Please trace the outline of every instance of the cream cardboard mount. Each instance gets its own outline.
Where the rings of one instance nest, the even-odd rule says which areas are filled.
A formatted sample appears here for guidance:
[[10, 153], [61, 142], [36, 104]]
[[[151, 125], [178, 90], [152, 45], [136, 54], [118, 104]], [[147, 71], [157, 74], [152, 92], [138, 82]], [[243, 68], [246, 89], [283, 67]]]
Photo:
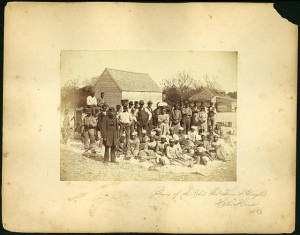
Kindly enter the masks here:
[[[297, 26], [280, 17], [271, 4], [235, 3], [192, 3], [170, 4], [108, 3], [35, 3], [16, 2], [7, 4], [5, 11], [4, 66], [3, 158], [2, 179], [2, 223], [6, 230], [17, 232], [157, 232], [180, 233], [288, 233], [295, 229], [295, 187], [297, 67]], [[60, 54], [62, 50], [159, 51], [238, 51], [237, 89], [239, 94], [237, 120], [238, 129], [237, 168], [237, 180], [233, 182], [122, 181], [60, 181]]]

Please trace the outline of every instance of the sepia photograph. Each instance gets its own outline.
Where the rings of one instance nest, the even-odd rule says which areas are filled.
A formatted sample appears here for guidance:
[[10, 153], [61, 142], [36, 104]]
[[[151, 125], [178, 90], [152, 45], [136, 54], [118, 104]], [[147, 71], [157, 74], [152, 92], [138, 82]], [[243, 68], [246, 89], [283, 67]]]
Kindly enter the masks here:
[[180, 51], [176, 52], [156, 51], [61, 51], [61, 133], [60, 156], [60, 180], [65, 181], [115, 181], [236, 181], [237, 133], [237, 52], [208, 52]]
[[195, 234], [270, 234], [293, 233], [296, 224], [295, 207], [296, 183], [298, 26], [277, 11], [276, 3], [178, 3], [66, 2], [9, 2], [5, 8], [3, 78], [2, 226], [6, 231], [26, 233], [142, 233]]

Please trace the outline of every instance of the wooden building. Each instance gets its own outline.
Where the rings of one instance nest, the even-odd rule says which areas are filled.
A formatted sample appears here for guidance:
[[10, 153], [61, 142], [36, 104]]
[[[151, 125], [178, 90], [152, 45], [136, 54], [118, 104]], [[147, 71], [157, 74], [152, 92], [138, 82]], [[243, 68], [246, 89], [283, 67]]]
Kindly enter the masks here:
[[208, 88], [206, 88], [199, 93], [191, 97], [190, 98], [189, 100], [194, 102], [195, 101], [199, 103], [202, 101], [204, 102], [206, 106], [209, 106], [210, 102], [215, 102], [216, 106], [218, 112], [231, 112], [236, 110], [237, 103], [236, 99], [234, 99], [226, 95], [225, 91]]
[[154, 106], [158, 102], [162, 102], [162, 92], [161, 90], [148, 74], [125, 71], [113, 69], [106, 68], [94, 84], [93, 89], [95, 92], [95, 96], [99, 99], [101, 92], [105, 92], [105, 98], [109, 106], [115, 107], [117, 104], [121, 104], [121, 99], [127, 99], [130, 101], [135, 101], [144, 100], [145, 104], [150, 100], [152, 101]]

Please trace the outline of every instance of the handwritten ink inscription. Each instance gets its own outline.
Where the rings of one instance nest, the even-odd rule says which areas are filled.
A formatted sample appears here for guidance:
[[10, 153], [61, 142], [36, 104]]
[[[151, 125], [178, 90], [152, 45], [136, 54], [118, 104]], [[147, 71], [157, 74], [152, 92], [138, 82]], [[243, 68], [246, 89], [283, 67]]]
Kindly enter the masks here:
[[266, 191], [256, 191], [252, 189], [248, 189], [236, 187], [223, 189], [217, 187], [210, 189], [196, 189], [191, 186], [188, 189], [172, 190], [164, 186], [160, 186], [151, 193], [150, 198], [159, 198], [164, 197], [173, 200], [179, 200], [187, 198], [192, 198], [197, 199], [207, 197], [214, 198], [214, 206], [218, 208], [232, 207], [247, 208], [250, 213], [255, 213], [259, 215], [263, 213], [263, 208], [260, 202], [266, 197], [267, 193]]

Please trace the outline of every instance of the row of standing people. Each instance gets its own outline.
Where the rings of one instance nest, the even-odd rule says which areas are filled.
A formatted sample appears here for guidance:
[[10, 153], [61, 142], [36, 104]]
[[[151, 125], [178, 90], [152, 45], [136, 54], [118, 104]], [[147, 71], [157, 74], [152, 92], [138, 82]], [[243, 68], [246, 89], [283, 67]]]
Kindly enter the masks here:
[[[158, 108], [152, 112], [152, 101], [147, 102], [147, 107], [144, 107], [144, 101], [142, 100], [139, 102], [135, 102], [133, 107], [133, 102], [129, 102], [129, 106], [124, 106], [122, 110], [119, 105], [116, 110], [112, 108], [107, 109], [106, 104], [102, 105], [101, 109], [99, 113], [93, 113], [91, 109], [86, 111], [87, 116], [83, 118], [82, 133], [84, 137], [85, 149], [85, 155], [90, 148], [93, 154], [95, 151], [95, 141], [98, 136], [98, 130], [101, 134], [102, 140], [105, 146], [107, 147], [105, 153], [105, 162], [108, 158], [108, 148], [110, 147], [114, 153], [114, 147], [119, 142], [118, 137], [124, 134], [127, 147], [128, 145], [130, 137], [136, 130], [139, 138], [144, 131], [149, 136], [153, 128], [159, 128], [163, 135], [166, 135], [170, 133], [170, 125], [175, 134], [179, 133], [179, 129], [183, 129], [183, 133], [188, 134], [189, 132], [191, 123], [198, 124], [196, 128], [200, 133], [204, 133], [208, 128], [214, 126], [214, 116], [216, 113], [215, 109], [212, 104], [209, 108], [204, 107], [203, 103], [199, 108], [190, 108], [188, 103], [185, 103], [184, 107], [180, 110], [177, 104], [167, 114], [164, 108]], [[115, 161], [114, 156], [111, 161]]]
[[[133, 132], [135, 128], [140, 136], [142, 129], [146, 129], [148, 136], [153, 128], [158, 126], [163, 130], [163, 134], [167, 134], [170, 126], [174, 127], [176, 132], [178, 132], [178, 128], [182, 126], [187, 135], [187, 133], [192, 125], [196, 126], [204, 131], [206, 131], [210, 125], [214, 127], [215, 121], [216, 109], [213, 102], [211, 102], [209, 107], [206, 107], [202, 101], [198, 107], [195, 101], [193, 105], [186, 100], [180, 107], [176, 103], [171, 110], [167, 109], [159, 108], [157, 103], [156, 109], [152, 109], [152, 101], [148, 101], [147, 106], [144, 108], [144, 101], [130, 101], [127, 106], [116, 105], [116, 113], [121, 124], [122, 125], [126, 125], [123, 129]], [[95, 107], [102, 107], [102, 116], [106, 111], [107, 103], [104, 92], [101, 92], [100, 96], [97, 100], [93, 91], [90, 96], [87, 97], [86, 103], [87, 107], [92, 109], [92, 114], [95, 115]], [[130, 115], [126, 114], [127, 111]], [[131, 127], [125, 127], [129, 125]]]

